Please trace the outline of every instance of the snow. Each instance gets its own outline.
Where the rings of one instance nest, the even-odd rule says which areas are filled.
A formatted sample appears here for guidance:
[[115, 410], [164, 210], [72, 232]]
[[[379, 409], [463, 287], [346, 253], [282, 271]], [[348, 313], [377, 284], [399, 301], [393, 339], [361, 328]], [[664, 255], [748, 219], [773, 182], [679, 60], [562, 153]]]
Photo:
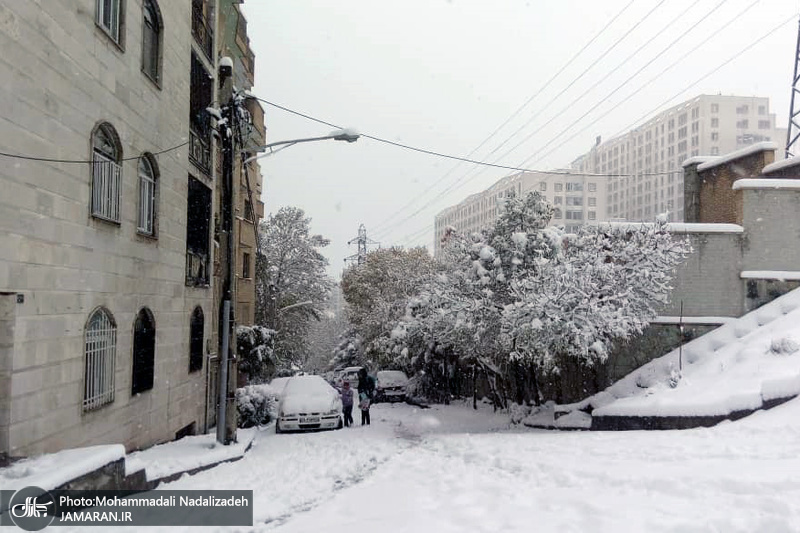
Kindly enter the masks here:
[[[683, 223], [671, 222], [666, 224], [666, 230], [675, 233], [743, 233], [744, 230], [742, 226], [736, 224], [720, 223]], [[596, 226], [607, 226], [613, 229], [628, 230], [634, 230], [651, 227], [654, 223], [644, 222], [598, 222]]]
[[800, 280], [800, 271], [769, 271], [763, 270], [761, 271], [742, 271], [740, 275], [741, 279], [762, 279], [785, 280]]
[[[584, 409], [592, 405], [592, 416], [710, 416], [727, 415], [738, 410], [760, 408], [764, 402], [775, 398], [776, 391], [793, 391], [800, 375], [800, 350], [792, 349], [800, 338], [800, 290], [794, 290], [754, 311], [684, 345], [636, 370], [601, 393], [571, 406], [561, 406], [566, 410]], [[681, 378], [674, 388], [670, 386], [669, 379], [682, 365]]]
[[237, 430], [237, 442], [229, 445], [222, 445], [216, 442], [216, 433], [194, 436], [188, 436], [181, 439], [152, 447], [145, 450], [131, 453], [125, 459], [126, 475], [144, 469], [147, 480], [154, 480], [163, 478], [176, 473], [186, 471], [243, 456], [246, 450], [251, 444], [256, 436], [258, 430], [254, 428]]
[[780, 170], [788, 168], [793, 167], [800, 164], [800, 158], [791, 157], [777, 161], [776, 161], [766, 166], [762, 169], [762, 174], [768, 174]]
[[700, 164], [708, 162], [717, 160], [720, 156], [694, 156], [687, 159], [682, 163], [682, 167], [685, 168], [691, 165], [696, 164]]
[[720, 166], [722, 165], [749, 155], [764, 151], [773, 150], [777, 150], [777, 145], [772, 142], [760, 142], [721, 156], [716, 159], [701, 164], [697, 167], [698, 171], [703, 171]]
[[27, 486], [36, 486], [46, 490], [51, 490], [84, 475], [100, 468], [125, 456], [125, 449], [122, 444], [104, 445], [64, 450], [59, 452], [21, 460], [8, 467], [0, 469], [0, 486], [4, 490], [17, 490]]
[[750, 178], [746, 179], [740, 179], [735, 181], [732, 186], [733, 190], [752, 189], [779, 189], [800, 190], [800, 179], [766, 178]]

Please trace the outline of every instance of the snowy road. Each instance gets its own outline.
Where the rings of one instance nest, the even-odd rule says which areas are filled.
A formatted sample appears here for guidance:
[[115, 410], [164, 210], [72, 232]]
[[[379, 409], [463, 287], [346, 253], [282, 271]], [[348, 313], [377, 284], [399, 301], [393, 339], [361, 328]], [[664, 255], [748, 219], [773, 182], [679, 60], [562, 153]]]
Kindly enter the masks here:
[[688, 532], [800, 532], [800, 402], [796, 401], [743, 420], [709, 429], [663, 432], [551, 432], [508, 429], [507, 416], [458, 406], [421, 410], [405, 405], [376, 405], [373, 412], [373, 425], [323, 433], [280, 435], [264, 430], [253, 449], [241, 460], [162, 486], [166, 489], [253, 489], [255, 502], [255, 532], [308, 533], [324, 530], [368, 530], [372, 532]]

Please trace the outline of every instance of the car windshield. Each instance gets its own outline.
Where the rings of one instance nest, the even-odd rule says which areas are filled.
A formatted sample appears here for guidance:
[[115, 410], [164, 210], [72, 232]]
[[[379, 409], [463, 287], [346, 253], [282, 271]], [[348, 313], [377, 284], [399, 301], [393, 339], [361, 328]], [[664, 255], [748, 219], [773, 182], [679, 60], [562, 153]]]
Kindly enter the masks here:
[[316, 396], [330, 394], [332, 391], [331, 387], [320, 376], [299, 376], [289, 379], [284, 389], [285, 396], [296, 395], [301, 395]]
[[408, 379], [405, 373], [401, 371], [379, 371], [377, 374], [377, 378], [380, 383], [393, 383], [402, 384], [408, 381]]

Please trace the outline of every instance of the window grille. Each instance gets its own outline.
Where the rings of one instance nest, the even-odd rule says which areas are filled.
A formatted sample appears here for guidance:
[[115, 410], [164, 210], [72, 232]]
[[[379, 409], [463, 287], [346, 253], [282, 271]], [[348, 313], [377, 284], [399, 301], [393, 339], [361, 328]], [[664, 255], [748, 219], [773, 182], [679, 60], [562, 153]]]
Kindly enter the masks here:
[[96, 5], [96, 23], [100, 26], [107, 32], [114, 41], [120, 42], [120, 0], [97, 0]]
[[85, 365], [83, 411], [88, 411], [96, 409], [114, 401], [114, 385], [116, 338], [116, 327], [108, 313], [102, 309], [97, 309], [90, 318], [85, 333]]
[[137, 231], [151, 236], [154, 232], [155, 204], [155, 175], [151, 164], [147, 158], [143, 157], [139, 163], [139, 201], [137, 223]]

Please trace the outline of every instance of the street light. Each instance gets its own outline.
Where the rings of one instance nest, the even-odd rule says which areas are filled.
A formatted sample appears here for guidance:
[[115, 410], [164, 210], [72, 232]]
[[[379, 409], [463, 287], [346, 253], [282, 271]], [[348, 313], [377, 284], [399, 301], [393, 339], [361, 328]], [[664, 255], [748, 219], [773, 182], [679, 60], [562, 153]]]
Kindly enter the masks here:
[[[250, 150], [243, 150], [242, 153], [257, 152], [264, 152], [270, 150], [265, 153], [261, 153], [247, 158], [243, 160], [243, 164], [247, 164], [257, 159], [269, 156], [278, 151], [291, 146], [302, 143], [329, 140], [345, 141], [349, 143], [356, 142], [361, 135], [351, 129], [341, 129], [335, 131], [328, 135], [319, 137], [305, 138], [275, 142], [260, 146]], [[278, 150], [274, 150], [274, 147], [282, 147]]]

